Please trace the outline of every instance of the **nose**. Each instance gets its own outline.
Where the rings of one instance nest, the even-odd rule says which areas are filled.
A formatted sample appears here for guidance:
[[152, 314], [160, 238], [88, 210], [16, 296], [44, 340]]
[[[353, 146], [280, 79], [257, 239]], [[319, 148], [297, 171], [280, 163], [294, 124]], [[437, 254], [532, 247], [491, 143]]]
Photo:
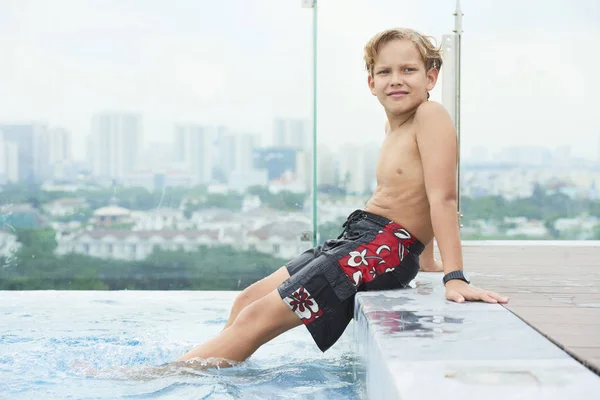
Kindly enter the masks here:
[[403, 84], [403, 78], [402, 74], [398, 71], [394, 70], [392, 73], [391, 80], [390, 82], [392, 86], [402, 86]]

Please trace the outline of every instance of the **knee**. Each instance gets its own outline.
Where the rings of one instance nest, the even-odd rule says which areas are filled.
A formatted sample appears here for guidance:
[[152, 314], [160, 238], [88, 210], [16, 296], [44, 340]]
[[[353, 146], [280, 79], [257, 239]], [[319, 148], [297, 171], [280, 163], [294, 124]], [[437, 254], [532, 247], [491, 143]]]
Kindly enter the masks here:
[[250, 303], [253, 297], [252, 294], [253, 293], [255, 284], [252, 284], [246, 288], [241, 292], [237, 296], [234, 301], [234, 308], [241, 309], [243, 308]]
[[264, 325], [264, 321], [262, 321], [263, 314], [260, 309], [256, 304], [251, 304], [241, 309], [238, 315], [235, 319], [232, 324], [234, 327], [242, 332], [250, 333]]

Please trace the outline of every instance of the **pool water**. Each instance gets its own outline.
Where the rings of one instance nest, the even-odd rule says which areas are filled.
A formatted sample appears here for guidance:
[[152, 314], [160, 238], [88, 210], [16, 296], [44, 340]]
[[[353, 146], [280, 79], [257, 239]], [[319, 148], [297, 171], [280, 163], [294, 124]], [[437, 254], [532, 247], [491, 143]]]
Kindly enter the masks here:
[[[216, 335], [224, 325], [237, 292], [79, 291], [25, 291], [21, 292], [0, 292], [0, 399], [141, 399], [146, 398], [179, 399], [364, 399], [363, 371], [355, 351], [352, 322], [337, 344], [325, 353], [321, 353], [305, 328], [301, 326], [285, 333], [259, 349], [249, 360], [232, 368], [199, 370], [175, 369], [158, 374], [130, 373], [147, 366], [155, 366], [172, 361], [196, 345]], [[88, 376], [91, 370], [99, 371], [97, 376]]]

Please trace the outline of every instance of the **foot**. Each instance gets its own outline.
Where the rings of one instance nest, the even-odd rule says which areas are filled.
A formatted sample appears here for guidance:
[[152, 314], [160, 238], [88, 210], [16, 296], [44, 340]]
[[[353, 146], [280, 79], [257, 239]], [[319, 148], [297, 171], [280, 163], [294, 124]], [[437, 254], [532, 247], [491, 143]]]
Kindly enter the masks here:
[[73, 360], [71, 363], [71, 367], [77, 372], [87, 377], [97, 376], [99, 372], [93, 365], [91, 362], [82, 360]]
[[443, 265], [441, 260], [436, 259], [432, 259], [426, 261], [420, 260], [420, 271], [425, 272], [443, 272]]

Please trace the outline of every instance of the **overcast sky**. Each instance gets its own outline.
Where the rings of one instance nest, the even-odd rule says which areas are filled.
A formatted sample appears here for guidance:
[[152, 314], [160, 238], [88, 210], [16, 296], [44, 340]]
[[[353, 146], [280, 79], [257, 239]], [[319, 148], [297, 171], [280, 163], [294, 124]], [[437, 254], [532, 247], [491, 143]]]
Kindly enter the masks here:
[[[301, 0], [52, 0], [0, 0], [0, 124], [37, 120], [73, 131], [77, 151], [83, 148], [83, 137], [89, 133], [92, 114], [110, 110], [142, 113], [145, 137], [152, 141], [171, 141], [175, 123], [224, 124], [236, 132], [262, 133], [268, 145], [274, 116], [311, 118], [312, 81], [311, 10], [301, 8]], [[491, 148], [516, 145], [572, 146], [574, 153], [596, 159], [600, 148], [600, 4], [597, 0], [463, 0], [462, 149], [467, 156], [477, 145]], [[376, 99], [368, 91], [362, 59], [363, 44], [376, 32], [394, 26], [412, 27], [437, 38], [452, 32], [455, 0], [319, 0], [318, 125], [320, 140], [328, 144], [382, 140], [385, 116]], [[434, 100], [441, 100], [440, 86], [432, 94]]]

